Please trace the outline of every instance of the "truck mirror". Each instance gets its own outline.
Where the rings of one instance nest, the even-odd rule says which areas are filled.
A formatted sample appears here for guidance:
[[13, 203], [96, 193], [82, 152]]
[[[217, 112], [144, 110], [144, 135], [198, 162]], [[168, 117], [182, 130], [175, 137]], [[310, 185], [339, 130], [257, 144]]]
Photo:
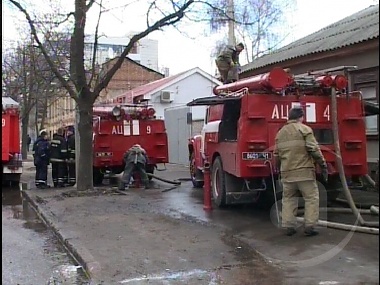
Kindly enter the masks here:
[[191, 112], [187, 112], [187, 124], [190, 125], [192, 124], [192, 113]]

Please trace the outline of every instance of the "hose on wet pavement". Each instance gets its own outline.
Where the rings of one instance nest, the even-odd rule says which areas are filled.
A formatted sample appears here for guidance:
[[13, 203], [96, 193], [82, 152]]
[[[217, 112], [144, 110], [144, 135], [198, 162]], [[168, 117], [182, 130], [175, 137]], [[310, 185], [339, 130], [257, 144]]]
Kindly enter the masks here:
[[363, 177], [371, 186], [375, 188], [376, 186], [376, 182], [367, 174], [364, 176]]
[[180, 181], [172, 180], [165, 179], [154, 175], [150, 173], [147, 173], [148, 177], [150, 177], [164, 182], [170, 184], [177, 185], [177, 186], [181, 185], [181, 182]]

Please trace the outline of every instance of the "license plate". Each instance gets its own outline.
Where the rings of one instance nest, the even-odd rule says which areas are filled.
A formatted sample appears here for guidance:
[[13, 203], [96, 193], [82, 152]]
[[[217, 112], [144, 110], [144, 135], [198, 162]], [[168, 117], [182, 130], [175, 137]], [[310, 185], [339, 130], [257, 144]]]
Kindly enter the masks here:
[[242, 159], [245, 160], [267, 160], [272, 158], [272, 154], [269, 152], [243, 152], [242, 155]]

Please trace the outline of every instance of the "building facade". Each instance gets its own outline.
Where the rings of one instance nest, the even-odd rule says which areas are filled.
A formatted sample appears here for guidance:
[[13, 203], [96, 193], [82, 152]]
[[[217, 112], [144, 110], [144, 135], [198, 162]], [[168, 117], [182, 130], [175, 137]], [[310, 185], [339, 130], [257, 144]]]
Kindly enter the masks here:
[[[128, 55], [128, 57], [138, 63], [156, 71], [159, 71], [158, 62], [158, 41], [146, 38], [143, 38], [137, 42]], [[129, 42], [130, 39], [127, 37], [100, 37], [97, 44], [96, 61], [97, 65], [101, 65], [110, 60], [120, 55]], [[87, 66], [91, 67], [91, 58], [93, 57], [94, 41], [93, 37], [87, 37], [85, 44], [85, 61]]]
[[[96, 102], [108, 102], [115, 98], [119, 95], [144, 84], [163, 78], [164, 75], [135, 62], [127, 57], [116, 72], [106, 88], [102, 90]], [[63, 90], [61, 94], [57, 94], [56, 98], [51, 103], [48, 108], [46, 128], [50, 136], [57, 131], [57, 128], [75, 124], [75, 112], [76, 102], [65, 92]], [[105, 72], [115, 63], [116, 59], [112, 59], [103, 64], [101, 74]]]
[[117, 97], [117, 101], [127, 103], [146, 101], [155, 109], [157, 118], [164, 119], [168, 138], [169, 154], [169, 163], [188, 164], [188, 139], [194, 135], [199, 134], [204, 124], [206, 106], [187, 107], [186, 104], [197, 98], [212, 96], [214, 87], [223, 84], [209, 74], [197, 67], [187, 71], [149, 83], [131, 90]]
[[[128, 58], [125, 58], [119, 70], [115, 74], [112, 79], [109, 83], [107, 87], [102, 90], [98, 98], [98, 102], [107, 102], [111, 101], [120, 95], [136, 88], [157, 80], [164, 78], [164, 75], [137, 62]], [[106, 72], [110, 68], [116, 63], [117, 57], [104, 63], [102, 67], [102, 73]]]

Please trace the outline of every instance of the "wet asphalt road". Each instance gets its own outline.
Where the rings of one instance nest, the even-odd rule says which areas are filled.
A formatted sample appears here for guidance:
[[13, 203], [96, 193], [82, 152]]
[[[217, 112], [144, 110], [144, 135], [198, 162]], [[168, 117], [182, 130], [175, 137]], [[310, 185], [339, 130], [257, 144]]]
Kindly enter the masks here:
[[89, 284], [80, 268], [77, 268], [74, 261], [68, 256], [51, 231], [46, 228], [33, 211], [22, 198], [19, 189], [3, 188], [2, 195], [2, 284], [7, 285], [36, 285], [69, 284], [84, 285]]

